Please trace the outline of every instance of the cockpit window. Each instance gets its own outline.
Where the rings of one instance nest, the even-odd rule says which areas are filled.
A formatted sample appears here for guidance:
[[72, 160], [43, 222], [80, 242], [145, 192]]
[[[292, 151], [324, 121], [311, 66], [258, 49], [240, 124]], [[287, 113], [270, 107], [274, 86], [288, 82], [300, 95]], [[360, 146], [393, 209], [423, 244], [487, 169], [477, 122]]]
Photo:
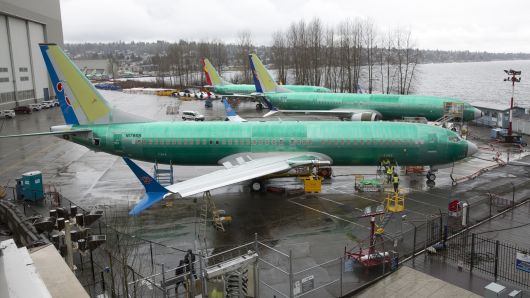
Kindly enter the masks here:
[[454, 135], [450, 135], [448, 138], [449, 141], [452, 142], [460, 142], [462, 139], [459, 135], [455, 134]]

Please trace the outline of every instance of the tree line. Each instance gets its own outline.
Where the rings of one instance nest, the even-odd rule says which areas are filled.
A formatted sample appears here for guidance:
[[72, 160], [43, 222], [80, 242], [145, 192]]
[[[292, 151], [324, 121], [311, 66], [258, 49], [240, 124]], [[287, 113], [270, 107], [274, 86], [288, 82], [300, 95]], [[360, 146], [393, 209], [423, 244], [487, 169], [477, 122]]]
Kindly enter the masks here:
[[409, 94], [413, 91], [419, 63], [438, 62], [478, 61], [521, 59], [530, 59], [530, 54], [519, 53], [515, 54], [455, 51], [418, 50], [410, 31], [400, 29], [380, 31], [372, 20], [366, 19], [345, 20], [334, 26], [325, 26], [320, 19], [315, 18], [309, 21], [302, 20], [292, 23], [285, 29], [273, 33], [271, 46], [255, 46], [250, 31], [242, 31], [238, 33], [238, 42], [231, 44], [227, 44], [220, 40], [202, 41], [198, 42], [181, 40], [175, 43], [160, 41], [153, 43], [137, 42], [127, 43], [119, 42], [115, 43], [67, 44], [66, 48], [71, 56], [87, 58], [105, 57], [123, 63], [151, 64], [156, 66], [159, 84], [164, 85], [168, 83], [173, 86], [198, 86], [206, 83], [200, 61], [201, 57], [208, 57], [220, 73], [229, 73], [224, 77], [235, 83], [253, 83], [248, 63], [248, 53], [255, 52], [276, 76], [277, 80], [283, 84], [318, 85], [327, 87], [338, 92], [358, 92], [362, 89], [366, 92]]

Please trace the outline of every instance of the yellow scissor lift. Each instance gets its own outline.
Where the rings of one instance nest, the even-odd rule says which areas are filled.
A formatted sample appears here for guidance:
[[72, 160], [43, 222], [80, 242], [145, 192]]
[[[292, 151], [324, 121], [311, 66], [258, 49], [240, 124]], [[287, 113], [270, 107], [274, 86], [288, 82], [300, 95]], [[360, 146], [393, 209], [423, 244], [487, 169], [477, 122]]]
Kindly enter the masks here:
[[385, 205], [385, 211], [382, 217], [380, 224], [376, 226], [375, 235], [381, 235], [384, 233], [384, 229], [385, 225], [389, 222], [393, 214], [396, 213], [403, 212], [405, 209], [405, 196], [400, 194], [398, 189], [398, 192], [391, 192], [387, 193], [385, 200], [384, 207]]

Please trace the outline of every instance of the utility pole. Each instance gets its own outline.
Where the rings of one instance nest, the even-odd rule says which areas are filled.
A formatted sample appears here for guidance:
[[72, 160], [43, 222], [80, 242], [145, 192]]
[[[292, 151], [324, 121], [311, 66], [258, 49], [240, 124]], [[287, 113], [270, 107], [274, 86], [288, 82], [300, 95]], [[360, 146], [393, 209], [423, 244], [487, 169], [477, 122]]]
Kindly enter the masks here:
[[521, 71], [516, 71], [512, 69], [503, 71], [509, 76], [503, 80], [506, 81], [511, 81], [512, 83], [512, 93], [510, 107], [509, 115], [509, 119], [508, 136], [512, 136], [512, 119], [514, 100], [514, 90], [515, 82], [519, 82], [521, 81], [520, 74], [521, 76]]

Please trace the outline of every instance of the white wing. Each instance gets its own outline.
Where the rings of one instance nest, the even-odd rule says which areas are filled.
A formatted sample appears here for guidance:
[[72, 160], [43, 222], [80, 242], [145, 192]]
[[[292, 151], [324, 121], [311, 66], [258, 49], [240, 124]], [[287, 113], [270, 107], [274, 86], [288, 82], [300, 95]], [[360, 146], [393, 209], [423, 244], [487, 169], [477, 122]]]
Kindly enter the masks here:
[[291, 113], [296, 114], [316, 115], [327, 116], [335, 116], [341, 118], [349, 118], [353, 120], [373, 121], [382, 119], [382, 115], [378, 111], [372, 110], [346, 109], [333, 109], [329, 110], [272, 110], [262, 117], [268, 117], [275, 114], [279, 112], [287, 114]]
[[181, 197], [185, 197], [233, 184], [276, 173], [284, 172], [296, 167], [313, 164], [330, 164], [330, 160], [317, 153], [284, 153], [284, 154], [262, 157], [255, 159], [245, 158], [238, 156], [235, 160], [236, 166], [230, 161], [223, 162], [225, 169], [220, 170], [168, 186], [167, 190]]

